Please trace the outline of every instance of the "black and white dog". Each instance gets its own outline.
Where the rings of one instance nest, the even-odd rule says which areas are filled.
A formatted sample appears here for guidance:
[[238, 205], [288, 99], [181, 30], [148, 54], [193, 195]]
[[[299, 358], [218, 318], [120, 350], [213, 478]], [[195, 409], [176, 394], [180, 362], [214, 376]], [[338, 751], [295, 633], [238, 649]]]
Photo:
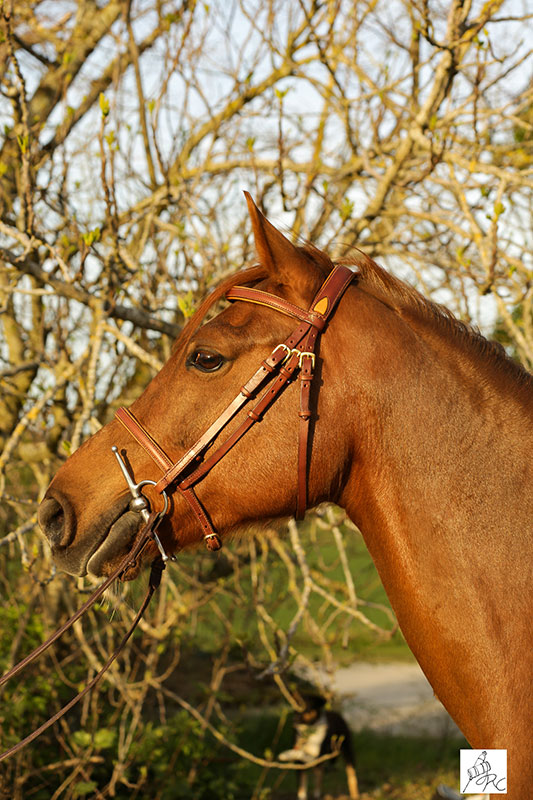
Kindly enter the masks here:
[[[321, 756], [334, 752], [338, 750], [344, 759], [350, 800], [357, 800], [359, 796], [350, 732], [346, 723], [340, 714], [323, 709], [326, 701], [323, 697], [303, 694], [302, 699], [305, 705], [303, 710], [295, 713], [293, 718], [294, 742], [292, 749], [282, 752], [278, 757], [280, 761], [308, 763], [314, 761]], [[313, 797], [318, 800], [321, 796], [324, 763], [313, 768], [314, 776], [314, 788]], [[308, 800], [308, 770], [299, 771], [298, 800]]]

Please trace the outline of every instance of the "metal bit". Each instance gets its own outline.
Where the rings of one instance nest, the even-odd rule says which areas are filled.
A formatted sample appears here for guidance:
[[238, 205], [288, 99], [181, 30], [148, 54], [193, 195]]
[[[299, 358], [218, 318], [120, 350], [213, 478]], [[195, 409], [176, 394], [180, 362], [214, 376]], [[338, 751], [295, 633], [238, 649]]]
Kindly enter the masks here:
[[[150, 505], [148, 499], [141, 493], [141, 488], [146, 485], [156, 486], [156, 481], [146, 480], [142, 481], [136, 484], [132, 478], [125, 463], [116, 446], [112, 446], [111, 450], [115, 456], [133, 498], [129, 505], [130, 510], [140, 513], [144, 521], [147, 522], [150, 516]], [[168, 556], [155, 530], [153, 530], [152, 535], [161, 555], [163, 562], [170, 560], [175, 561], [176, 557], [174, 555]], [[168, 497], [165, 492], [161, 492], [165, 503], [163, 510], [159, 513], [161, 518], [167, 513], [169, 505]]]

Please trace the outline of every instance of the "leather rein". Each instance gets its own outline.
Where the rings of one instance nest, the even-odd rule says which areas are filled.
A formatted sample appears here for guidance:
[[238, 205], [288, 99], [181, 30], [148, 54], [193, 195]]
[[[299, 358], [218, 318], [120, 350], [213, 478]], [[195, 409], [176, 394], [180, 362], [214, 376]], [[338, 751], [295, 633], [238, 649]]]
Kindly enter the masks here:
[[[162, 517], [160, 513], [152, 512], [137, 536], [134, 546], [117, 568], [95, 591], [85, 603], [59, 628], [44, 642], [14, 666], [0, 678], [0, 687], [6, 683], [42, 654], [76, 622], [85, 612], [89, 610], [115, 580], [136, 564], [136, 560], [148, 542], [153, 537]], [[0, 762], [15, 754], [31, 742], [62, 717], [88, 693], [104, 675], [122, 651], [138, 624], [160, 582], [165, 565], [161, 558], [156, 558], [151, 566], [148, 589], [141, 605], [131, 625], [111, 655], [99, 671], [78, 694], [37, 729], [20, 741], [0, 754]]]
[[[194, 488], [264, 414], [299, 371], [300, 387], [297, 499], [296, 518], [302, 518], [307, 508], [307, 493], [309, 442], [309, 423], [311, 416], [311, 390], [314, 374], [316, 344], [337, 304], [354, 277], [352, 270], [342, 265], [336, 265], [322, 285], [308, 310], [304, 310], [282, 298], [251, 287], [235, 286], [226, 293], [226, 300], [249, 302], [270, 308], [298, 320], [299, 324], [287, 339], [275, 347], [229, 405], [177, 462], [173, 462], [150, 434], [128, 409], [119, 407], [115, 416], [164, 473], [158, 482], [145, 480], [135, 484], [116, 446], [112, 449], [133, 497], [129, 508], [141, 513], [144, 523], [131, 550], [117, 568], [91, 596], [84, 605], [42, 644], [0, 678], [0, 687], [16, 675], [45, 651], [91, 607], [111, 584], [135, 565], [146, 544], [151, 540], [155, 541], [161, 555], [153, 561], [146, 595], [129, 629], [97, 675], [67, 704], [32, 733], [0, 755], [0, 761], [10, 757], [32, 741], [60, 718], [94, 687], [125, 647], [159, 585], [168, 557], [157, 535], [157, 529], [170, 508], [167, 490], [175, 487], [189, 504], [202, 529], [207, 548], [214, 551], [221, 548], [222, 542], [209, 517], [196, 495]], [[267, 384], [266, 389], [231, 435], [210, 454], [205, 453], [221, 431], [243, 406], [256, 398], [258, 393]], [[151, 484], [164, 501], [164, 508], [158, 512], [152, 510], [141, 489]]]

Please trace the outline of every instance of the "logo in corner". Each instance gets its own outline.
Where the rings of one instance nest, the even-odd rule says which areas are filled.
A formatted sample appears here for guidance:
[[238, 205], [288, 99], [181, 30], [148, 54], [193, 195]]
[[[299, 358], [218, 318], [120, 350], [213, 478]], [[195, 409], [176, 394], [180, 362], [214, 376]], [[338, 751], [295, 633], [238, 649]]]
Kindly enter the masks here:
[[502, 749], [478, 750], [460, 749], [460, 793], [468, 795], [485, 795], [507, 794], [507, 750]]

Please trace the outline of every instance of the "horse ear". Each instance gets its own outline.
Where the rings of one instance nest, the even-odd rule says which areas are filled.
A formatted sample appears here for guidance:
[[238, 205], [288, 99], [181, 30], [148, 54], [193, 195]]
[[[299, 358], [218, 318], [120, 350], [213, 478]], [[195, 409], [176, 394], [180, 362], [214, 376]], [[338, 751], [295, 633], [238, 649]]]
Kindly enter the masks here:
[[298, 299], [311, 299], [323, 280], [324, 276], [315, 260], [301, 248], [295, 246], [276, 228], [269, 222], [256, 205], [248, 192], [244, 192], [246, 199], [251, 220], [257, 254], [261, 265], [267, 269], [269, 276], [290, 289], [291, 293], [298, 295]]

